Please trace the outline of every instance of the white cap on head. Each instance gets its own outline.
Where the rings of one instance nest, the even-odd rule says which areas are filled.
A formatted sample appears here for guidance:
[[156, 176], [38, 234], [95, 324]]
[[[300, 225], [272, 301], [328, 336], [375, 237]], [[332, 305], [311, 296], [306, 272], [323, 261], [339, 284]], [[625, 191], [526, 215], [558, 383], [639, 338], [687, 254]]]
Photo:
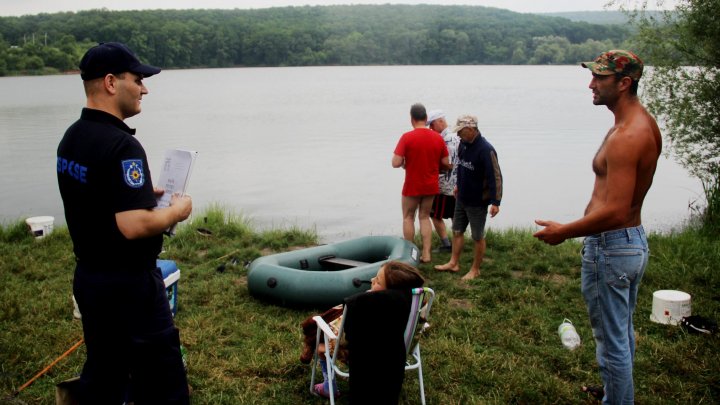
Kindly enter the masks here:
[[441, 118], [445, 118], [445, 114], [442, 110], [436, 109], [438, 110], [432, 110], [428, 113], [428, 117], [426, 123], [427, 126], [429, 127], [433, 121], [434, 121]]

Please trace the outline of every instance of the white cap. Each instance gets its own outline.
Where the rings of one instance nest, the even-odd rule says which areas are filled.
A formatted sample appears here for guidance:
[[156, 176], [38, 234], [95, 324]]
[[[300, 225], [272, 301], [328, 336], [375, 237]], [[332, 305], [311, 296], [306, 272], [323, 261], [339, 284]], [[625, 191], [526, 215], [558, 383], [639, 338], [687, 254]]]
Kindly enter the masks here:
[[427, 126], [429, 127], [433, 121], [434, 121], [441, 118], [445, 118], [445, 115], [443, 111], [438, 109], [439, 110], [432, 110], [428, 113], [428, 117], [426, 123]]

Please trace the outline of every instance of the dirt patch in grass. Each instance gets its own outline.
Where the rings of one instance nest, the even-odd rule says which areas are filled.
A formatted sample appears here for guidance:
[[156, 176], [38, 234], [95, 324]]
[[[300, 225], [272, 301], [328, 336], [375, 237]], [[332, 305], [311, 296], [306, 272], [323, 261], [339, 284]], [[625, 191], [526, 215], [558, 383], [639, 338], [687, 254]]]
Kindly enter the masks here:
[[563, 275], [559, 274], [550, 274], [541, 277], [542, 279], [550, 282], [556, 284], [564, 284], [570, 281], [568, 276]]
[[570, 281], [569, 277], [565, 275], [555, 273], [538, 276], [528, 272], [515, 270], [510, 272], [513, 279], [531, 278], [535, 277], [547, 282], [554, 284], [564, 284]]
[[474, 308], [474, 307], [471, 301], [467, 299], [456, 299], [452, 298], [448, 300], [448, 303], [451, 308], [457, 308], [465, 310], [470, 310]]

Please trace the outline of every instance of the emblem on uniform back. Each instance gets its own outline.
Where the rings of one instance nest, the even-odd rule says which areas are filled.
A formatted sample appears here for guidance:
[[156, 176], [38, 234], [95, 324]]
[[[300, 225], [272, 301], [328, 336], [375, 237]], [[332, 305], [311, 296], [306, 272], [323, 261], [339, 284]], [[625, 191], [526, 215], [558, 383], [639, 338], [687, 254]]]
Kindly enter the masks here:
[[145, 178], [143, 168], [143, 161], [139, 159], [123, 160], [122, 162], [124, 177], [124, 179], [127, 185], [134, 188], [138, 188], [144, 185]]

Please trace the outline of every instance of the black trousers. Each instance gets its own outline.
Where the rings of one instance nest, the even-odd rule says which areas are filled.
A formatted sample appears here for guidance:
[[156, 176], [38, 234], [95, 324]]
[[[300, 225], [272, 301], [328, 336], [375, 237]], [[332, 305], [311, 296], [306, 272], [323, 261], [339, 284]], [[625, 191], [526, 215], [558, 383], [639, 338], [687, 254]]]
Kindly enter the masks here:
[[189, 404], [189, 398], [187, 381], [180, 350], [179, 331], [174, 325], [161, 272], [157, 269], [104, 269], [99, 266], [80, 263], [76, 266], [73, 290], [82, 318], [87, 357], [81, 376], [81, 404], [119, 404], [132, 400], [136, 405], [151, 404]]

